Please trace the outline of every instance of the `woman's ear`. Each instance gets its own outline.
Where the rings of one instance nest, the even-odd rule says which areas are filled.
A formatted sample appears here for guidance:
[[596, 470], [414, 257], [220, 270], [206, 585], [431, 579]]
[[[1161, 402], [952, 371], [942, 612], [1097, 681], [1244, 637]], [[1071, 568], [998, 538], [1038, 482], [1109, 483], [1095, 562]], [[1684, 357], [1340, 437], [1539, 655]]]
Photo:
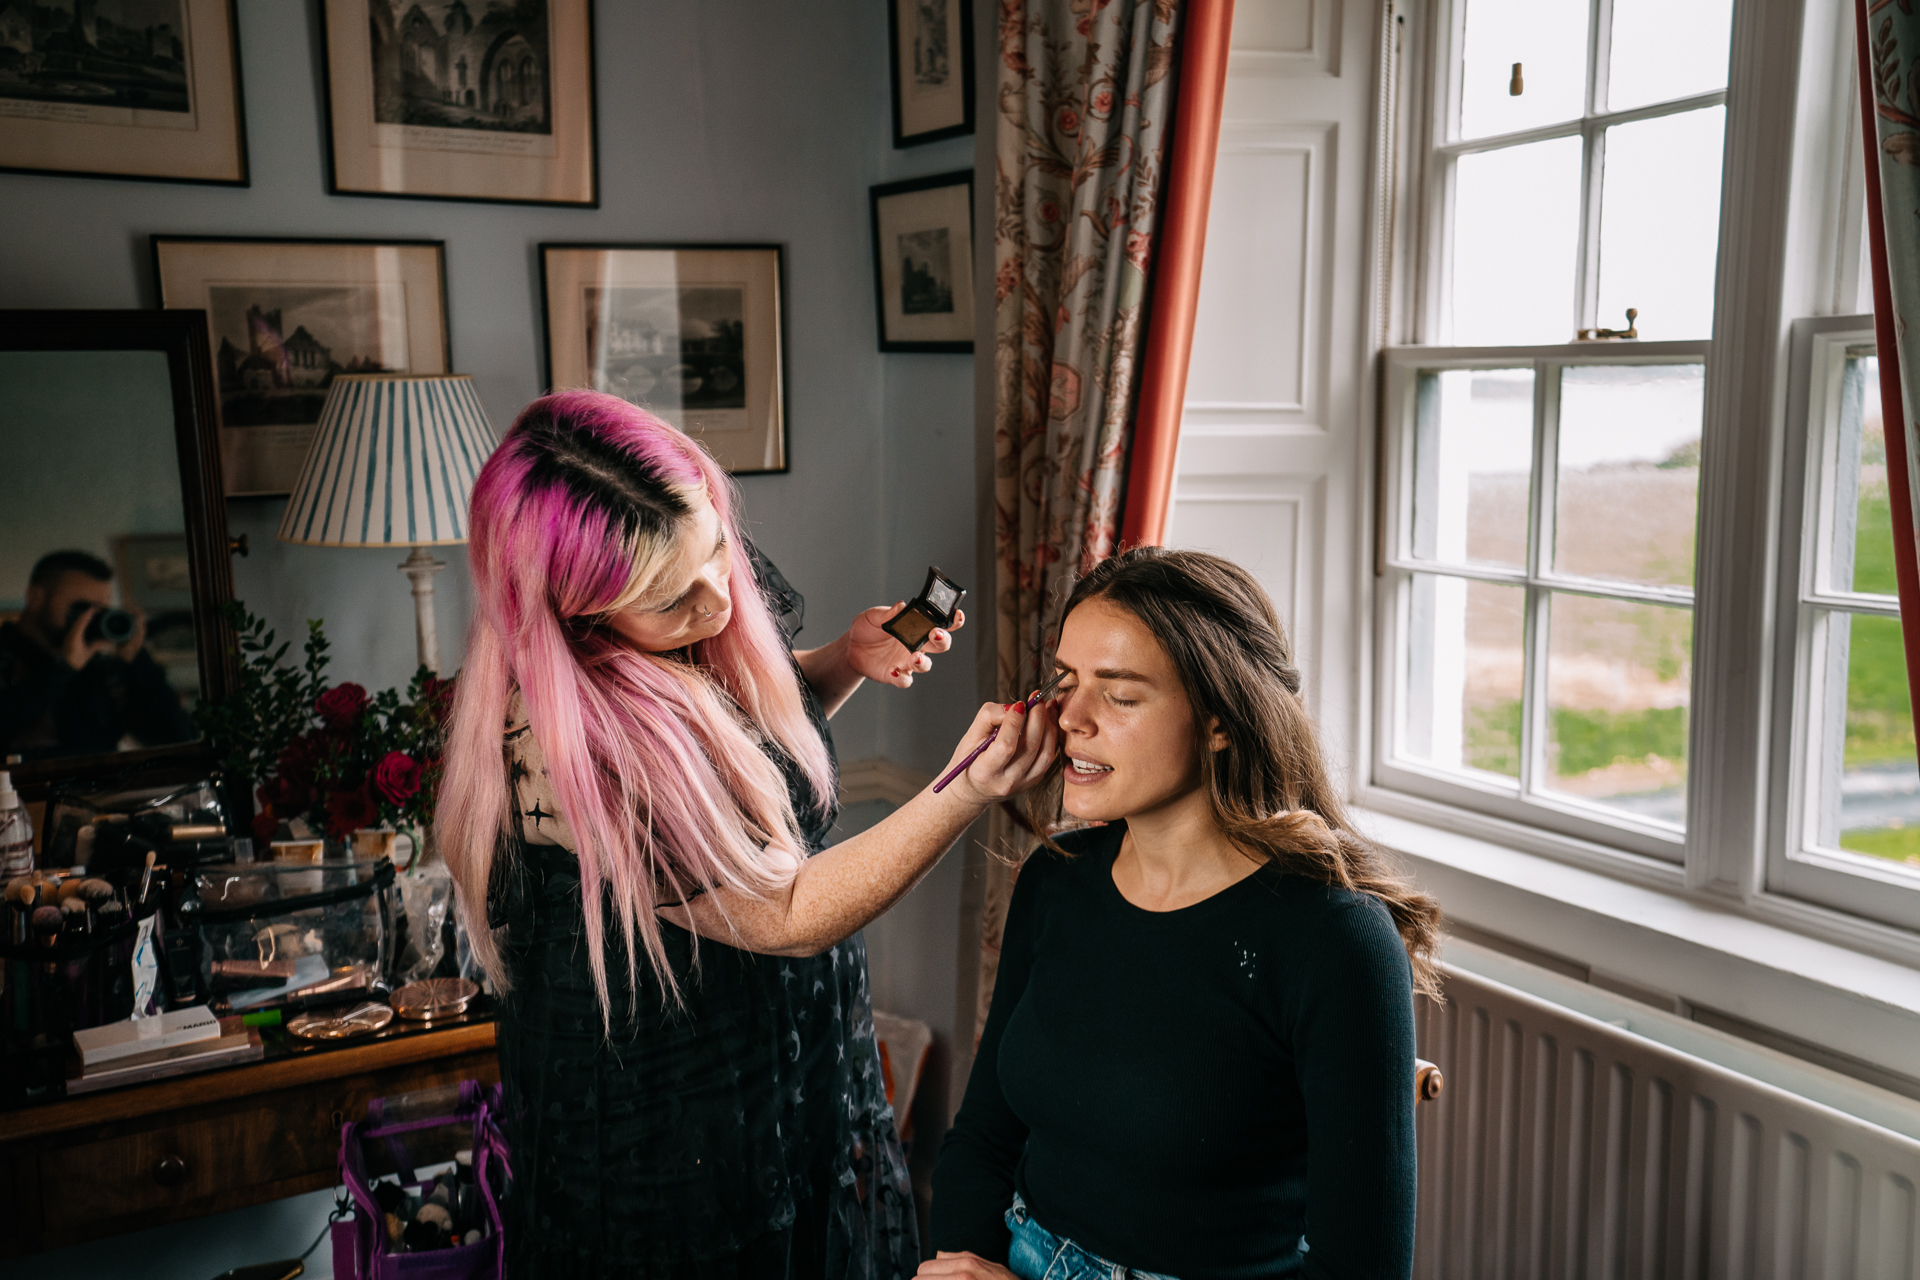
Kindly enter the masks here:
[[1221, 731], [1219, 717], [1212, 717], [1209, 724], [1209, 751], [1217, 753], [1230, 745], [1230, 739]]

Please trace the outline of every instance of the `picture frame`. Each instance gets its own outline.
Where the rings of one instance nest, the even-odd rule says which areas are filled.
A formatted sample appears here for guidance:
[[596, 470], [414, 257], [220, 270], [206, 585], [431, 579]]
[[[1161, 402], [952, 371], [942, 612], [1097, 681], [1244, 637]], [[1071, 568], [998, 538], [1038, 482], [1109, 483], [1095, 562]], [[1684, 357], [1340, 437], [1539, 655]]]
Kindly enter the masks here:
[[593, 0], [517, 0], [512, 4], [481, 4], [474, 0], [322, 0], [322, 45], [328, 191], [334, 194], [506, 203], [599, 207]]
[[968, 353], [973, 351], [974, 314], [973, 175], [970, 169], [871, 187], [870, 195], [879, 351], [888, 352]]
[[692, 435], [732, 474], [784, 473], [789, 468], [784, 327], [784, 250], [778, 244], [607, 244], [544, 242], [540, 249], [548, 387], [586, 387], [618, 395]]
[[0, 4], [0, 171], [247, 187], [250, 181], [235, 0], [97, 0], [75, 14], [65, 30], [53, 24], [54, 6], [11, 0]]
[[332, 378], [342, 372], [452, 373], [443, 241], [153, 235], [151, 249], [160, 308], [201, 310], [206, 314], [225, 494], [229, 497], [286, 495], [295, 485]]
[[973, 20], [971, 0], [888, 0], [892, 97], [893, 147], [906, 148], [975, 132]]

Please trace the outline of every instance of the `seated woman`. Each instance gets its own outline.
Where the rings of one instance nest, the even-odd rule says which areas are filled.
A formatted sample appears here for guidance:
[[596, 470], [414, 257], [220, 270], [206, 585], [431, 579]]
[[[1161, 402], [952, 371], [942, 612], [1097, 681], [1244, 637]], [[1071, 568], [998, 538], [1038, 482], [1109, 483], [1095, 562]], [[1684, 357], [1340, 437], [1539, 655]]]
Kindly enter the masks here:
[[1267, 596], [1246, 572], [1212, 555], [1140, 547], [1103, 563], [1080, 582], [1069, 600], [1056, 663], [1068, 676], [1057, 707], [1065, 766], [1028, 800], [1036, 831], [1058, 816], [1102, 824], [1048, 841], [1024, 865], [1010, 906], [990, 1012], [960, 1113], [935, 1171], [931, 1234], [938, 1254], [918, 1275], [1068, 1280], [1078, 1277], [1407, 1277], [1412, 1265], [1415, 1178], [1413, 989], [1432, 990], [1437, 904], [1391, 873], [1381, 854], [1353, 831], [1323, 761], [1286, 641]]

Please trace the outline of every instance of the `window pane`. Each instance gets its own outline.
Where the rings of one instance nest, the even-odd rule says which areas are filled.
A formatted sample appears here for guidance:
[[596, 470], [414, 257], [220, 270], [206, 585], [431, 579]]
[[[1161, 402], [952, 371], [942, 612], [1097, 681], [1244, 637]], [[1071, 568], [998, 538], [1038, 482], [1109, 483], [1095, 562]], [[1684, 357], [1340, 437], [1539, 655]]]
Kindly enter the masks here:
[[1838, 613], [1827, 616], [1826, 637], [1829, 706], [1825, 710], [1826, 744], [1820, 843], [1920, 867], [1920, 778], [1900, 620]]
[[1561, 573], [1655, 585], [1692, 586], [1694, 574], [1695, 521], [1705, 372], [1702, 365], [1614, 366], [1568, 367], [1561, 374], [1553, 567]]
[[1613, 0], [1607, 110], [1622, 110], [1726, 88], [1728, 82], [1731, 0]]
[[1477, 770], [1516, 779], [1519, 775], [1522, 688], [1524, 677], [1524, 589], [1432, 574], [1413, 574], [1408, 679], [1402, 749], [1405, 755], [1451, 769]]
[[[1461, 137], [1484, 137], [1577, 118], [1583, 114], [1587, 68], [1588, 0], [1467, 0], [1461, 91]], [[1513, 63], [1523, 63], [1522, 94], [1510, 94]]]
[[1850, 355], [1843, 365], [1831, 517], [1834, 522], [1829, 590], [1897, 595], [1893, 556], [1892, 524], [1880, 399], [1879, 366], [1874, 355]]
[[1452, 370], [1420, 376], [1416, 419], [1413, 553], [1418, 557], [1455, 563], [1474, 562], [1517, 568], [1526, 566], [1527, 524], [1532, 447], [1534, 374], [1531, 369]]
[[1461, 156], [1456, 168], [1451, 287], [1452, 341], [1462, 345], [1561, 343], [1570, 340], [1574, 326], [1574, 295], [1579, 229], [1582, 142], [1577, 136]]
[[1684, 824], [1692, 621], [1691, 610], [1555, 593], [1550, 602], [1548, 681], [1548, 786], [1631, 815], [1678, 825]]
[[1635, 325], [1643, 339], [1702, 339], [1711, 337], [1720, 207], [1724, 107], [1713, 107], [1611, 127], [1606, 132], [1600, 242], [1599, 326], [1620, 328], [1628, 307], [1639, 310]]

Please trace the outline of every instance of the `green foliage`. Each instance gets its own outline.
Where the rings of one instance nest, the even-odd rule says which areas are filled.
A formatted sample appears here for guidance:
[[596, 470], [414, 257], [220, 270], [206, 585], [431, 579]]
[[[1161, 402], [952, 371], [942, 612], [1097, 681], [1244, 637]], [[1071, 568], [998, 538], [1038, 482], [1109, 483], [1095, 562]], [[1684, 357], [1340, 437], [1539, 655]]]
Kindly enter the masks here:
[[309, 620], [300, 668], [281, 665], [293, 642], [279, 642], [264, 620], [253, 616], [240, 600], [230, 600], [222, 610], [236, 638], [239, 678], [229, 696], [216, 703], [203, 700], [193, 709], [194, 722], [219, 755], [221, 769], [231, 777], [259, 779], [268, 776], [280, 755], [294, 739], [317, 726], [316, 700], [327, 688], [328, 643], [319, 620]]
[[1552, 713], [1553, 743], [1558, 750], [1556, 773], [1566, 778], [1622, 762], [1641, 762], [1651, 756], [1681, 763], [1686, 757], [1687, 707], [1674, 707], [1622, 712], [1557, 709]]
[[1856, 510], [1856, 539], [1854, 564], [1853, 591], [1897, 595], [1890, 501], [1886, 485], [1882, 483], [1862, 485]]
[[1899, 620], [1857, 615], [1850, 620], [1845, 756], [1847, 766], [1913, 758], [1916, 750], [1902, 630]]
[[1845, 850], [1920, 866], [1920, 826], [1906, 826], [1843, 832], [1839, 844]]
[[1517, 779], [1520, 772], [1520, 749], [1522, 718], [1522, 704], [1517, 698], [1466, 708], [1464, 762], [1470, 767]]

